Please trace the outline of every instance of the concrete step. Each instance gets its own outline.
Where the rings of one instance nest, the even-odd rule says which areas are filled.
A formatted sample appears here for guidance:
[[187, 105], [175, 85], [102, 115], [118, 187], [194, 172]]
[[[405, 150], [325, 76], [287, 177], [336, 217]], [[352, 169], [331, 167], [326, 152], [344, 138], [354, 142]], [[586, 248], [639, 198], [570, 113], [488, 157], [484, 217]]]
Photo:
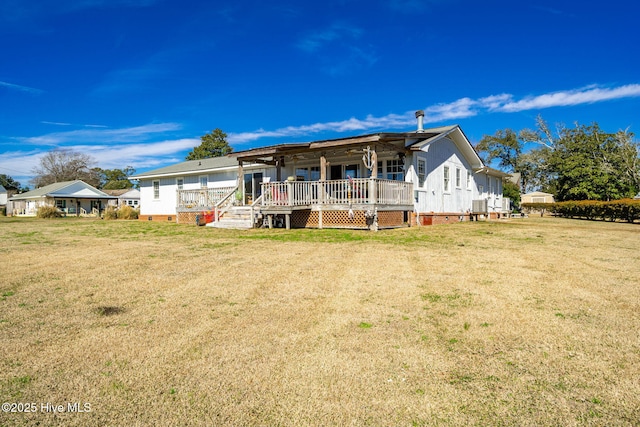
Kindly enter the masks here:
[[224, 218], [219, 221], [206, 224], [207, 226], [215, 228], [236, 229], [248, 229], [252, 228], [252, 223], [250, 219], [246, 220], [236, 219], [230, 219]]

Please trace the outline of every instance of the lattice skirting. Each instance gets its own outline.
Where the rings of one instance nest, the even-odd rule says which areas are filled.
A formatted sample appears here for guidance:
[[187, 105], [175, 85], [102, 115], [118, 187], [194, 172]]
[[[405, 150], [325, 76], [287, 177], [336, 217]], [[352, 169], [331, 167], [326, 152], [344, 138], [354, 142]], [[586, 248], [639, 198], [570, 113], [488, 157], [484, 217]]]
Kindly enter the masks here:
[[[322, 226], [325, 228], [369, 228], [365, 214], [365, 211], [359, 210], [353, 211], [353, 216], [349, 216], [349, 211], [331, 211], [322, 211]], [[320, 211], [301, 210], [299, 211], [293, 211], [291, 215], [291, 226], [294, 228], [315, 228], [319, 227]], [[404, 225], [404, 211], [378, 211], [378, 224], [380, 228], [391, 227], [399, 227]]]
[[396, 227], [404, 225], [404, 211], [378, 211], [378, 226], [382, 228], [389, 227]]
[[196, 225], [196, 217], [198, 214], [202, 226], [204, 223], [204, 217], [201, 212], [178, 212], [176, 215], [177, 223], [181, 224]]

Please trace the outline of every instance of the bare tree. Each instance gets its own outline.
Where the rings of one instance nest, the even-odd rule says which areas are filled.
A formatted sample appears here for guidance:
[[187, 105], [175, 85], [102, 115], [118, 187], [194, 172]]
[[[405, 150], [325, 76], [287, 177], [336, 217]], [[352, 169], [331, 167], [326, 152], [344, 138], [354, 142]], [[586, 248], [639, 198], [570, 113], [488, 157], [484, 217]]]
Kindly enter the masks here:
[[100, 182], [100, 175], [94, 167], [96, 163], [94, 159], [89, 155], [78, 152], [68, 149], [57, 149], [44, 154], [40, 160], [40, 165], [33, 169], [35, 176], [30, 182], [37, 188], [54, 183], [75, 180], [81, 180], [93, 186], [98, 186]]

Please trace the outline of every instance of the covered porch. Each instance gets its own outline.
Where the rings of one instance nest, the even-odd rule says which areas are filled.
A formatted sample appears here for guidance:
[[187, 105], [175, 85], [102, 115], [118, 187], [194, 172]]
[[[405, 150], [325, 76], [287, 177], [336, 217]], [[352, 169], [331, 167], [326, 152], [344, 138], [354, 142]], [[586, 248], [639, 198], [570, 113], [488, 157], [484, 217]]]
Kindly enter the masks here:
[[[239, 190], [243, 191], [245, 203], [258, 206], [265, 225], [270, 228], [277, 224], [289, 228], [362, 228], [372, 229], [404, 226], [410, 222], [410, 214], [414, 209], [413, 183], [405, 180], [404, 160], [408, 151], [405, 147], [405, 135], [377, 134], [343, 139], [279, 145], [232, 153], [239, 160], [238, 175]], [[256, 174], [245, 174], [244, 165], [257, 163], [270, 166], [272, 173], [256, 178]]]

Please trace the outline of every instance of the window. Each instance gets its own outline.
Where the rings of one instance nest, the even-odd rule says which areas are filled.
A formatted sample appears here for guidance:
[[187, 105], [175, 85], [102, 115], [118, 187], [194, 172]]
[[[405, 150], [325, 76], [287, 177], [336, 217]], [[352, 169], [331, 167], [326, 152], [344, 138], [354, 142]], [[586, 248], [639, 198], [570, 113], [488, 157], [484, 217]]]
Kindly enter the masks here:
[[448, 166], [444, 166], [444, 191], [447, 192], [449, 191], [449, 183], [450, 181], [449, 168]]
[[177, 178], [176, 182], [177, 184], [177, 189], [179, 190], [183, 190], [184, 186], [184, 179], [182, 178]]
[[381, 161], [377, 161], [377, 176], [374, 178], [383, 179], [384, 174], [383, 167], [383, 162]]
[[154, 181], [153, 182], [153, 198], [156, 199], [156, 200], [160, 198], [160, 182], [156, 180]]
[[318, 166], [314, 166], [310, 168], [310, 180], [313, 181], [319, 181], [320, 179], [320, 167]]
[[417, 171], [419, 182], [419, 187], [424, 187], [424, 184], [426, 180], [426, 161], [423, 159], [418, 159], [417, 164]]
[[208, 186], [208, 177], [206, 176], [201, 176], [199, 177], [200, 183], [200, 187], [203, 188], [207, 188]]
[[62, 199], [57, 199], [56, 202], [56, 207], [59, 209], [65, 209], [66, 207], [66, 200]]
[[308, 173], [308, 169], [306, 168], [296, 168], [296, 169], [295, 173], [296, 177], [302, 177], [303, 182], [304, 181], [307, 181], [309, 178]]
[[461, 188], [461, 170], [460, 168], [456, 168], [456, 177], [455, 175], [456, 183], [456, 188]]
[[394, 180], [403, 181], [404, 179], [403, 160], [399, 159], [395, 159], [391, 160], [387, 160], [387, 169], [386, 167], [387, 174], [386, 178], [390, 180]]
[[469, 191], [471, 188], [471, 172], [467, 170], [466, 187]]

